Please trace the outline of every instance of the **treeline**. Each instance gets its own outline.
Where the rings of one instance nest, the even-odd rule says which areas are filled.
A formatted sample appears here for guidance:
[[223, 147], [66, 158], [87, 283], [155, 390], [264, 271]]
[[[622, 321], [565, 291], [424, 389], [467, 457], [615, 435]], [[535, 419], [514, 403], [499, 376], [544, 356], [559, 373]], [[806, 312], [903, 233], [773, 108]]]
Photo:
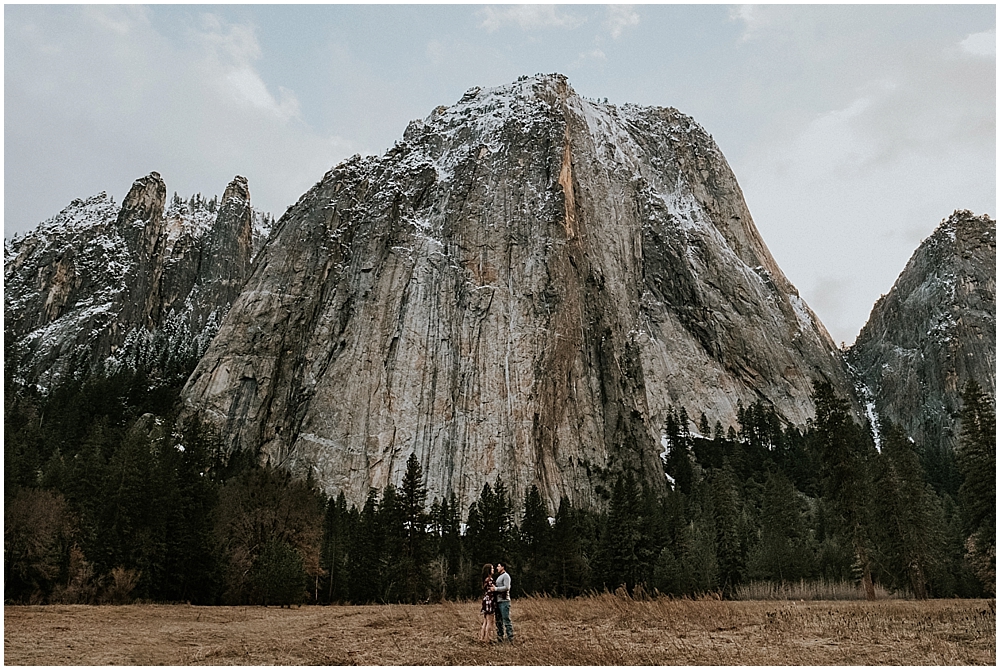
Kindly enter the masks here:
[[179, 389], [154, 389], [142, 373], [126, 373], [64, 385], [45, 397], [5, 382], [5, 602], [100, 602], [141, 600], [206, 604], [253, 604], [418, 602], [478, 596], [481, 565], [508, 560], [515, 592], [573, 596], [600, 589], [637, 588], [678, 596], [710, 593], [733, 596], [741, 585], [759, 581], [854, 580], [873, 591], [875, 585], [920, 597], [992, 595], [995, 571], [995, 417], [992, 399], [970, 384], [963, 396], [961, 448], [957, 454], [913, 444], [892, 426], [882, 426], [879, 450], [866, 430], [852, 422], [847, 403], [824, 384], [815, 389], [817, 416], [803, 431], [785, 426], [764, 403], [740, 409], [738, 429], [709, 426], [704, 414], [692, 422], [683, 409], [670, 412], [666, 425], [665, 490], [656, 491], [624, 471], [603, 491], [603, 509], [580, 509], [564, 497], [556, 509], [548, 508], [535, 486], [515, 501], [503, 479], [485, 483], [472, 507], [464, 510], [454, 495], [429, 500], [420, 464], [411, 456], [401, 486], [371, 492], [360, 509], [340, 497], [327, 499], [310, 480], [298, 481], [243, 452], [224, 459], [215, 439], [200, 428], [178, 429], [172, 417]]

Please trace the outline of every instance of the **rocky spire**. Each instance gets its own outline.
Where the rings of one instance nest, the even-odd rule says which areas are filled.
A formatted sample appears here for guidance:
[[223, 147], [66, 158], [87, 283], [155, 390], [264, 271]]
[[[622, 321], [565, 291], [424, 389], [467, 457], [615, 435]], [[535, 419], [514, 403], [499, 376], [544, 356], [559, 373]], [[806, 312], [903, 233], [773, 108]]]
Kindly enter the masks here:
[[166, 201], [166, 186], [158, 172], [152, 172], [147, 176], [136, 180], [124, 199], [117, 220], [117, 226], [122, 232], [135, 264], [131, 279], [128, 283], [128, 293], [122, 318], [129, 323], [139, 323], [148, 329], [152, 329], [159, 318], [159, 283], [166, 240], [164, 233], [164, 209]]
[[5, 247], [5, 328], [13, 343], [6, 353], [23, 380], [49, 389], [70, 374], [80, 375], [95, 370], [144, 367], [156, 374], [185, 375], [204, 350], [248, 275], [253, 256], [254, 221], [267, 219], [251, 210], [246, 178], [236, 177], [227, 188], [218, 210], [205, 201], [174, 202], [165, 210], [167, 188], [159, 174], [154, 172], [135, 181], [119, 208], [106, 194], [72, 202], [63, 212]]

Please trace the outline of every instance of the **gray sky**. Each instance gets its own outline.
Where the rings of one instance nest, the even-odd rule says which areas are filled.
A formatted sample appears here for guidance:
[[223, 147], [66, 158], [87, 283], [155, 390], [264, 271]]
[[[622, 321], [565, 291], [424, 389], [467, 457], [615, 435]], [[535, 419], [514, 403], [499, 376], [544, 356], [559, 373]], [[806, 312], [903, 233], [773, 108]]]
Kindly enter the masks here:
[[5, 5], [4, 12], [4, 236], [32, 228], [76, 199], [105, 190], [120, 201], [134, 179], [156, 169], [171, 192], [219, 194], [236, 173], [248, 178], [254, 204], [278, 216], [333, 165], [355, 153], [381, 153], [400, 137], [409, 120], [424, 117], [437, 105], [455, 103], [469, 87], [505, 85], [523, 74], [562, 72], [579, 94], [620, 103], [672, 106], [693, 117], [711, 133], [730, 162], [763, 238], [781, 267], [838, 341], [852, 342], [878, 296], [887, 292], [916, 247], [955, 208], [996, 215], [996, 10], [994, 5], [772, 6], [672, 5], [579, 5], [103, 6]]

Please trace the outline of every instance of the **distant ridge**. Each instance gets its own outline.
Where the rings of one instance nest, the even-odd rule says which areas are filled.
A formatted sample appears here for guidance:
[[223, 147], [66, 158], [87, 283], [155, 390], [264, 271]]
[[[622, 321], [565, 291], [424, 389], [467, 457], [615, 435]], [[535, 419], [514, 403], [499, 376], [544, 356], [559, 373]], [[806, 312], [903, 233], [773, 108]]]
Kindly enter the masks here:
[[986, 215], [978, 216], [967, 210], [956, 210], [918, 247], [888, 294], [880, 298], [847, 357], [871, 391], [878, 416], [899, 425], [920, 445], [954, 449], [959, 436], [960, 395], [966, 381], [973, 380], [994, 398], [996, 391], [996, 222]]

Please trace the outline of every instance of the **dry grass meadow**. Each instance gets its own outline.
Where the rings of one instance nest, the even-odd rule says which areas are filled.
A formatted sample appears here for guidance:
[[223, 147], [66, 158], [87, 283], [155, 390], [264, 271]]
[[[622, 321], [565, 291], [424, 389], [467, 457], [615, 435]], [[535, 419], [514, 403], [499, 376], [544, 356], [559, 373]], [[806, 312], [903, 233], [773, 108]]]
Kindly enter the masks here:
[[607, 594], [575, 599], [523, 598], [512, 603], [516, 640], [512, 645], [484, 645], [476, 641], [478, 603], [277, 608], [249, 607], [196, 607], [184, 605], [72, 606], [7, 606], [4, 610], [4, 661], [6, 665], [218, 664], [223, 665], [503, 665], [995, 665], [995, 600], [777, 601], [657, 600], [637, 601]]

